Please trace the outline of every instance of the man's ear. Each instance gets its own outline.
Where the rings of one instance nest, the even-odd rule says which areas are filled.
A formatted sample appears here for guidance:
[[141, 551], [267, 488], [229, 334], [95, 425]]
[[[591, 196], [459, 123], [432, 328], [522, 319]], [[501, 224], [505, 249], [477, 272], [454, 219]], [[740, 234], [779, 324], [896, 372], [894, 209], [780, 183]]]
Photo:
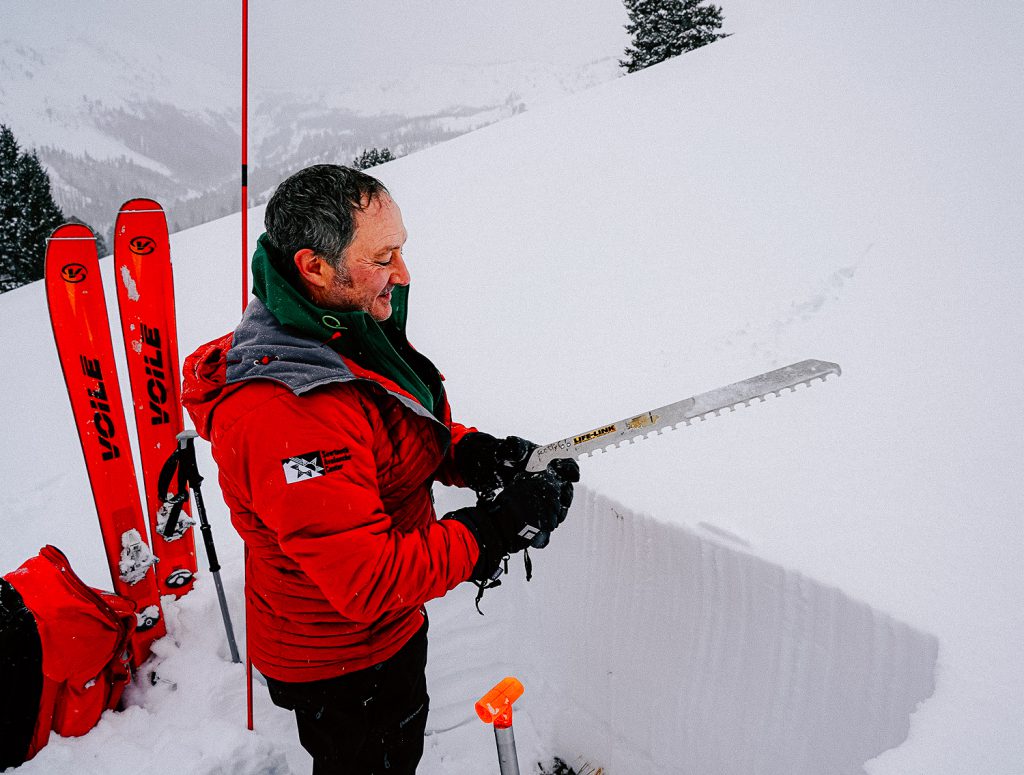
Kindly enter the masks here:
[[300, 277], [303, 282], [319, 288], [326, 288], [329, 284], [329, 277], [327, 276], [328, 264], [310, 249], [304, 248], [296, 252], [293, 259]]

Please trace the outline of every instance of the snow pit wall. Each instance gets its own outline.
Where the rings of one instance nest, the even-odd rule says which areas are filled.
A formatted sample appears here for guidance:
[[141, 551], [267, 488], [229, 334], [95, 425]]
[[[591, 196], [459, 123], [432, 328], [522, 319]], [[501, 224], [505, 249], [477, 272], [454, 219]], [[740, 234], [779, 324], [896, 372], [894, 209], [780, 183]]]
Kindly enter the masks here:
[[518, 659], [529, 662], [531, 681], [548, 702], [530, 708], [537, 728], [555, 730], [552, 751], [571, 763], [580, 757], [611, 775], [677, 772], [686, 775], [808, 775], [862, 773], [864, 763], [907, 739], [911, 712], [933, 693], [938, 640], [810, 578], [682, 527], [637, 514], [581, 486], [572, 514], [538, 562], [538, 583], [523, 585], [529, 604], [516, 607], [514, 627], [524, 648]]

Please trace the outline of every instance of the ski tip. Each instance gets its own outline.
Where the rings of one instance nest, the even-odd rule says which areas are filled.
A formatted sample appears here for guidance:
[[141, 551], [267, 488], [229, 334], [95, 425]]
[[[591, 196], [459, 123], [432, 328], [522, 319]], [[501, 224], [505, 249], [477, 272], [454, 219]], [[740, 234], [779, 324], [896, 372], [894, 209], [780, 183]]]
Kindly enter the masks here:
[[119, 214], [127, 213], [148, 212], [163, 212], [162, 206], [154, 200], [146, 198], [135, 198], [124, 202], [119, 210]]
[[53, 240], [95, 240], [95, 236], [89, 227], [79, 223], [66, 223], [56, 228], [48, 238], [48, 241]]

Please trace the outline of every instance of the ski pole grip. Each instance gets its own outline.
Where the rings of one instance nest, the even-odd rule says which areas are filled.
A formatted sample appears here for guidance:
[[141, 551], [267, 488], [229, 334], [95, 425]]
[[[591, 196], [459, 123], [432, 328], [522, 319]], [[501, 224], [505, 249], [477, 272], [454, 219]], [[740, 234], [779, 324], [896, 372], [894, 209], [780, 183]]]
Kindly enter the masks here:
[[177, 434], [176, 437], [179, 443], [179, 448], [184, 449], [188, 446], [190, 441], [195, 439], [199, 434], [193, 429], [186, 429]]
[[492, 724], [497, 728], [507, 728], [512, 726], [512, 707], [514, 702], [522, 696], [524, 688], [521, 682], [514, 677], [506, 677], [485, 694], [475, 705], [475, 709], [479, 717], [483, 722]]
[[199, 473], [196, 461], [194, 441], [199, 435], [194, 429], [185, 429], [176, 435], [181, 454], [180, 469], [186, 479], [188, 484], [195, 491], [204, 479]]

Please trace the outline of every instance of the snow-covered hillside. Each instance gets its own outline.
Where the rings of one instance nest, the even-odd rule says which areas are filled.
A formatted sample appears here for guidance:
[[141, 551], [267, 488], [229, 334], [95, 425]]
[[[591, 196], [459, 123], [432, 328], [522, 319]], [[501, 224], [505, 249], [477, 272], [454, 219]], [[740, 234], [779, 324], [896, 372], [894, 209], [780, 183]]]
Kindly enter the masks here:
[[[1022, 534], [1024, 425], [1016, 405], [1022, 384], [1024, 197], [1023, 11], [1009, 1], [961, 12], [878, 3], [829, 5], [792, 0], [748, 19], [737, 34], [704, 49], [378, 168], [404, 211], [413, 279], [411, 336], [442, 367], [458, 417], [485, 429], [548, 441], [807, 357], [837, 361], [842, 378], [582, 461], [583, 484], [568, 522], [535, 558], [535, 579], [527, 585], [515, 563], [511, 580], [486, 595], [479, 618], [468, 589], [431, 604], [430, 717], [424, 774], [496, 772], [492, 735], [472, 714], [472, 702], [504, 674], [518, 675], [527, 687], [515, 725], [523, 764], [556, 755], [629, 775], [1022, 774], [1024, 767]], [[19, 772], [105, 772], [144, 762], [148, 772], [302, 772], [308, 764], [287, 717], [257, 688], [256, 733], [245, 732], [242, 671], [228, 662], [209, 580], [168, 612], [171, 635], [159, 644], [155, 667], [166, 682], [134, 690], [130, 706], [81, 740], [56, 741]], [[38, 283], [1, 298], [5, 444], [0, 517], [6, 529], [0, 563], [7, 571], [49, 541], [62, 547], [89, 582], [104, 586], [105, 564]], [[238, 318], [238, 216], [177, 234], [173, 242], [182, 354], [231, 327]], [[213, 464], [204, 449], [201, 465], [234, 616], [241, 618], [241, 549], [217, 496]], [[461, 494], [442, 491], [439, 510], [462, 504]], [[255, 239], [262, 210], [250, 214]]]

